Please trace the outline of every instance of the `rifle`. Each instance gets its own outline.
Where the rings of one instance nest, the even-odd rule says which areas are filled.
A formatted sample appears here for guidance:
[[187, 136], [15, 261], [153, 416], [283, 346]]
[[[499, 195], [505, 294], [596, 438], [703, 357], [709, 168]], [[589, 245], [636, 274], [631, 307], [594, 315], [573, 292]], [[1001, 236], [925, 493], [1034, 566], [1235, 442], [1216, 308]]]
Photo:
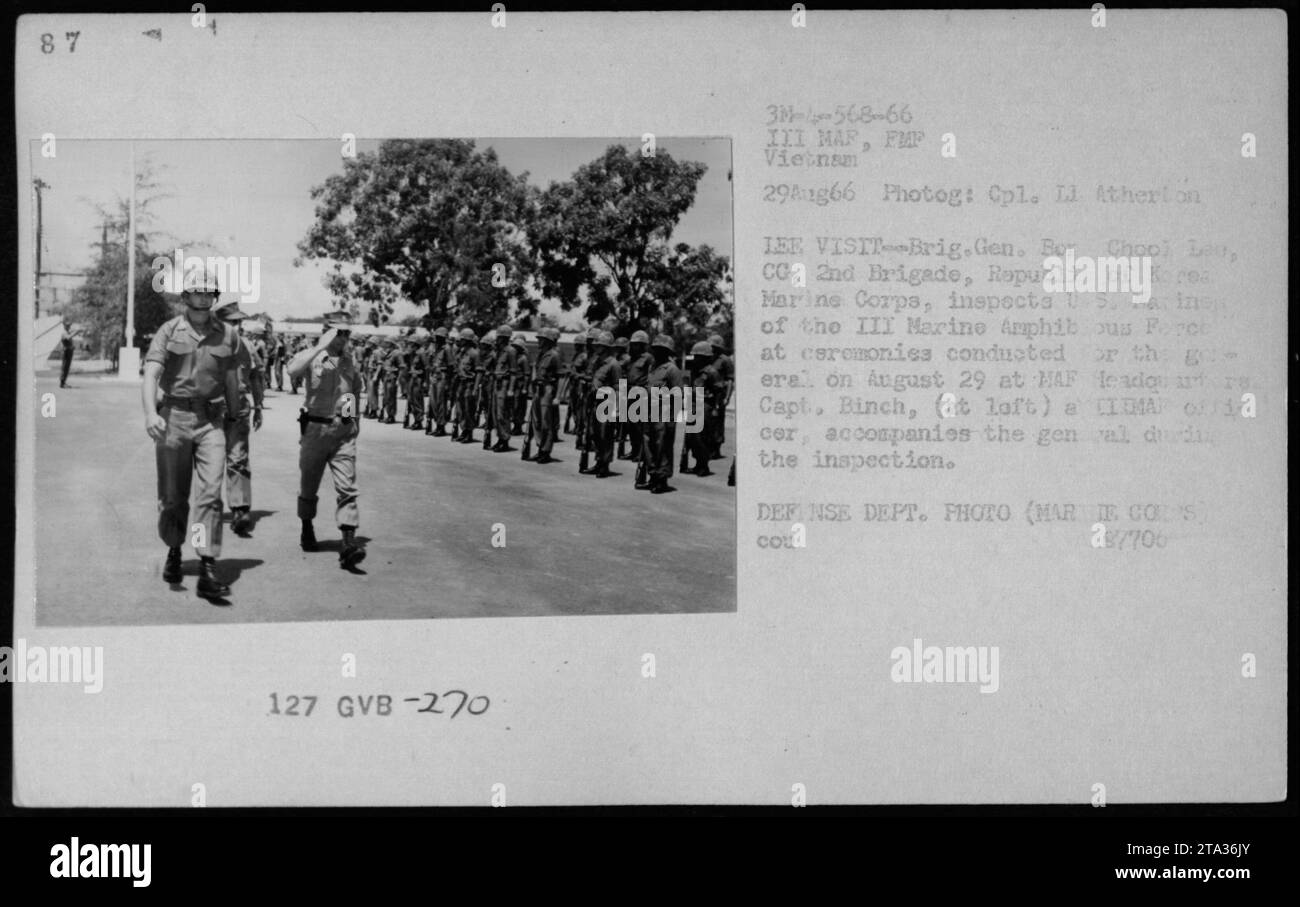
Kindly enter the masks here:
[[485, 375], [486, 395], [486, 408], [484, 434], [482, 449], [486, 451], [491, 449], [491, 437], [495, 420], [495, 379]]
[[454, 376], [452, 380], [448, 385], [448, 391], [450, 395], [449, 412], [452, 424], [451, 437], [454, 443], [460, 436], [460, 417], [461, 412], [460, 399], [460, 381], [458, 376]]
[[521, 459], [526, 461], [531, 459], [531, 450], [533, 437], [535, 416], [533, 411], [538, 402], [537, 391], [534, 391], [534, 397], [527, 402], [526, 409], [525, 438], [521, 454]]
[[641, 440], [641, 445], [640, 449], [637, 453], [638, 464], [635, 476], [635, 485], [639, 487], [647, 484], [649, 463], [648, 465], [646, 453], [648, 446], [646, 434], [650, 428], [651, 423], [642, 423]]
[[578, 441], [581, 452], [579, 468], [580, 473], [586, 473], [589, 467], [589, 453], [591, 429], [590, 413], [586, 412], [586, 403], [584, 394], [583, 405], [585, 410], [577, 421], [578, 435]]

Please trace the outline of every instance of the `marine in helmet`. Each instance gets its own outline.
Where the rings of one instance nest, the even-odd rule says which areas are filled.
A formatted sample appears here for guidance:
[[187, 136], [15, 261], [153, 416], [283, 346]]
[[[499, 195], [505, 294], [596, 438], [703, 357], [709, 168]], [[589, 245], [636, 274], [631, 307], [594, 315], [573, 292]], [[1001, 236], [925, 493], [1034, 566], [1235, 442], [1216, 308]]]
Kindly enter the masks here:
[[[216, 574], [215, 564], [222, 547], [222, 482], [226, 458], [225, 419], [235, 420], [239, 411], [238, 337], [234, 328], [211, 316], [221, 290], [216, 275], [204, 269], [185, 274], [182, 293], [185, 312], [163, 324], [155, 334], [145, 358], [142, 402], [146, 432], [155, 443], [158, 496], [158, 533], [168, 550], [161, 577], [172, 585], [182, 580], [181, 547], [187, 538], [200, 558], [197, 595], [211, 601], [224, 599], [231, 589]], [[192, 483], [197, 482], [192, 524], [190, 502]]]

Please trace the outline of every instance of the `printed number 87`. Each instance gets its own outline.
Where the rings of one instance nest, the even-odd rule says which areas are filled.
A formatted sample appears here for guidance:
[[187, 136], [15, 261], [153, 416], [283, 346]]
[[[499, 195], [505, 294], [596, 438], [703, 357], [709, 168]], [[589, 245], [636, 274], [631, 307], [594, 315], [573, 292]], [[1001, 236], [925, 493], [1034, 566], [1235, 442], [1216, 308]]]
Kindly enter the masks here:
[[[43, 33], [41, 36], [41, 52], [44, 54], [52, 54], [55, 48], [54, 37], [52, 33]], [[65, 33], [65, 38], [69, 43], [69, 52], [75, 52], [75, 46], [80, 34], [80, 31]]]

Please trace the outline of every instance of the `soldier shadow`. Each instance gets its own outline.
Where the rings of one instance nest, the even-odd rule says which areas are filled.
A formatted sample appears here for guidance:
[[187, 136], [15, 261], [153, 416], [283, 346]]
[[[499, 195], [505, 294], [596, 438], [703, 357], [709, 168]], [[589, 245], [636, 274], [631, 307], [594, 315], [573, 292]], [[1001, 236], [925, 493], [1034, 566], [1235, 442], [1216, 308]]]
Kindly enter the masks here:
[[[243, 571], [262, 565], [264, 561], [260, 559], [229, 559], [218, 561], [218, 576], [222, 582], [233, 587], [242, 575]], [[191, 559], [182, 563], [183, 577], [197, 579], [199, 571], [199, 561]], [[227, 607], [232, 604], [229, 598], [212, 598], [207, 600], [211, 605]], [[170, 584], [170, 590], [175, 591], [186, 591], [186, 586], [182, 583]]]
[[[342, 548], [342, 539], [330, 539], [318, 542], [318, 551], [338, 553]], [[355, 575], [368, 575], [367, 572], [359, 567], [345, 567], [344, 570]], [[354, 540], [365, 548], [371, 540], [368, 536], [357, 535]]]
[[[241, 538], [251, 538], [255, 532], [260, 522], [263, 518], [275, 515], [279, 511], [259, 510], [250, 510], [248, 514], [250, 521], [248, 528], [242, 533], [231, 530], [234, 535]], [[223, 514], [222, 519], [222, 523], [227, 526], [233, 526], [234, 514], [227, 509]]]
[[[265, 560], [253, 558], [234, 558], [230, 559], [218, 559], [217, 564], [217, 575], [225, 583], [232, 585], [238, 581], [245, 570], [252, 569], [262, 565]], [[200, 561], [195, 558], [182, 562], [182, 570], [184, 579], [197, 578], [199, 574]], [[184, 588], [180, 585], [173, 585], [173, 588]]]

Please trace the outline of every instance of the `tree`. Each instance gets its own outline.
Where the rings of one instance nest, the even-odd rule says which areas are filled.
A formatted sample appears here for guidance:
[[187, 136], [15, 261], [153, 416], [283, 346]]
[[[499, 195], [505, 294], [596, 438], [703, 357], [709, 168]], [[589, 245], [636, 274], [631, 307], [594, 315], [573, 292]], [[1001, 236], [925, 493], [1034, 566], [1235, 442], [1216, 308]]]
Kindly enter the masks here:
[[460, 320], [495, 323], [508, 319], [512, 302], [520, 310], [535, 310], [538, 301], [528, 292], [533, 262], [526, 239], [537, 192], [527, 184], [527, 174], [515, 176], [499, 163], [494, 150], [477, 151], [472, 140], [387, 140], [376, 150], [343, 161], [343, 170], [311, 190], [317, 203], [316, 221], [299, 245], [298, 266], [304, 258], [328, 261], [332, 267], [324, 282], [337, 301], [368, 305], [372, 325], [391, 317], [394, 302], [402, 297], [426, 308], [431, 317], [440, 322], [453, 315]]
[[733, 333], [734, 315], [731, 266], [727, 257], [719, 255], [707, 244], [694, 247], [680, 242], [670, 250], [660, 249], [654, 257], [648, 281], [650, 297], [659, 301], [658, 328], [673, 337], [679, 348], [705, 334], [716, 332], [722, 334], [729, 344]]
[[661, 150], [648, 157], [621, 145], [610, 145], [602, 157], [579, 168], [570, 181], [554, 183], [541, 195], [537, 219], [530, 237], [538, 258], [538, 281], [545, 294], [557, 298], [565, 311], [586, 302], [586, 319], [595, 322], [613, 316], [626, 326], [647, 327], [656, 319], [674, 323], [683, 304], [693, 312], [729, 305], [729, 261], [705, 245], [696, 250], [685, 244], [669, 247], [672, 231], [694, 201], [697, 185], [707, 168], [701, 163], [676, 160]]
[[[105, 228], [102, 240], [94, 245], [99, 251], [94, 263], [84, 270], [84, 282], [73, 291], [66, 312], [86, 328], [85, 340], [102, 353], [113, 353], [122, 344], [126, 318], [127, 258], [129, 213], [129, 201], [119, 196], [112, 206], [95, 205]], [[160, 193], [155, 168], [147, 160], [136, 174], [136, 209], [134, 325], [136, 334], [129, 342], [136, 347], [143, 346], [162, 324], [173, 315], [172, 307], [166, 298], [154, 289], [152, 262], [159, 253], [150, 250], [160, 237], [158, 232], [147, 229], [154, 219], [150, 205], [167, 196]]]

